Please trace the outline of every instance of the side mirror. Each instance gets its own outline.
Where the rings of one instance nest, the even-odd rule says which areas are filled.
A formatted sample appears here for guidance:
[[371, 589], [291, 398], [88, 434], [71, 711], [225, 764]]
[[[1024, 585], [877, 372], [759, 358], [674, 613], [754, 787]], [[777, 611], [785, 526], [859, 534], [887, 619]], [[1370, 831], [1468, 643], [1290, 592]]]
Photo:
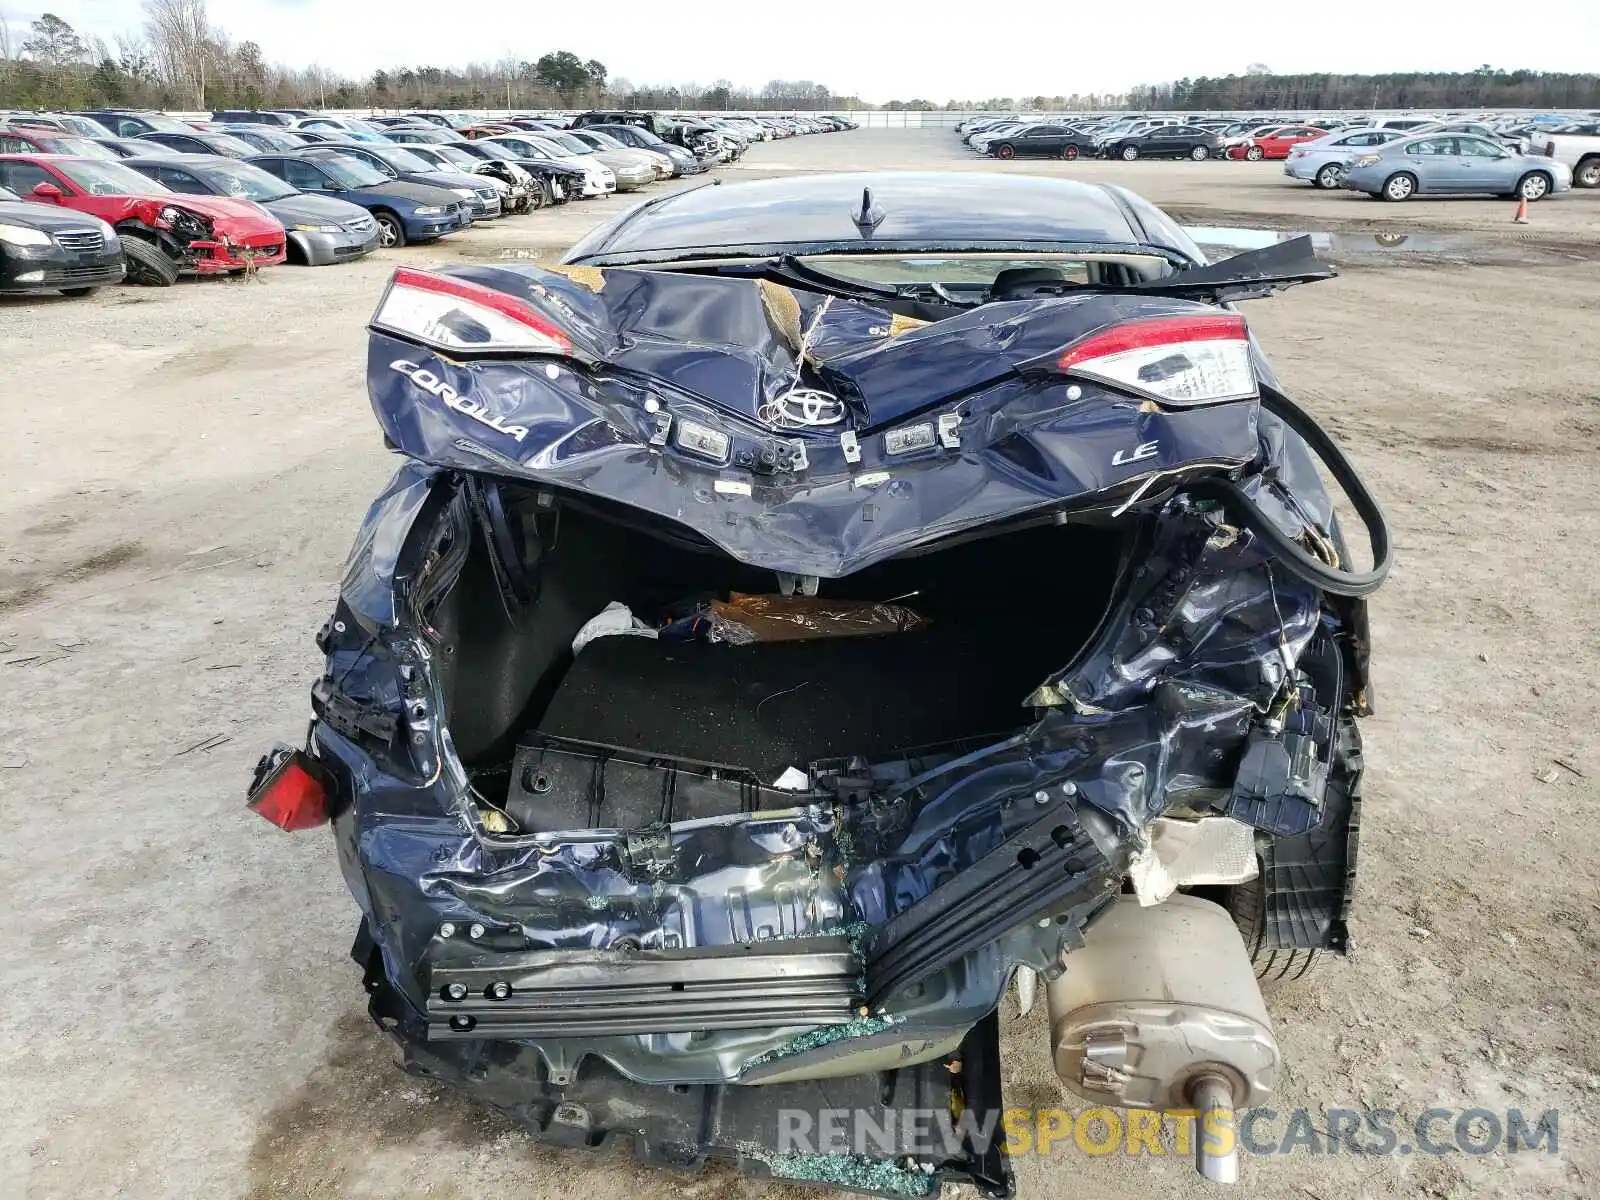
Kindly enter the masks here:
[[58, 185], [48, 182], [42, 182], [35, 185], [32, 191], [33, 195], [52, 202], [56, 202], [63, 198], [65, 194]]

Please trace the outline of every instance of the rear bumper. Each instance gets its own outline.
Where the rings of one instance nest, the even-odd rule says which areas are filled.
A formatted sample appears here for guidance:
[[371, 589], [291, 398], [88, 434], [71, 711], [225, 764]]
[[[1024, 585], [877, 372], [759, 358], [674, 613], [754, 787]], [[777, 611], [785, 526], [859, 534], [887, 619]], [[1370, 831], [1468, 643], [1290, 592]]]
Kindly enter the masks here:
[[49, 292], [75, 288], [104, 286], [121, 282], [125, 272], [124, 260], [119, 248], [97, 254], [76, 254], [52, 246], [22, 251], [11, 246], [0, 252], [0, 292], [15, 293]]

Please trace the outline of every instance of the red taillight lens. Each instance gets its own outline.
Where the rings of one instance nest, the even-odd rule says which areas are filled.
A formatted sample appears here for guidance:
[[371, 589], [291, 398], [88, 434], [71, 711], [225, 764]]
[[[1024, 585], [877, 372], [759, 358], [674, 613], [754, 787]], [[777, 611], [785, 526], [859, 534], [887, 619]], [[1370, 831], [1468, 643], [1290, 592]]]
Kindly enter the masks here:
[[1149, 318], [1116, 325], [1089, 336], [1067, 348], [1055, 365], [1064, 372], [1093, 379], [1172, 405], [1204, 404], [1259, 396], [1258, 386], [1250, 356], [1247, 326], [1244, 318], [1230, 312]]
[[265, 758], [258, 770], [258, 780], [253, 789], [246, 806], [282, 830], [289, 831], [308, 829], [327, 823], [329, 819], [328, 798], [318, 767], [302, 750], [280, 750]]
[[403, 267], [396, 269], [371, 325], [445, 350], [545, 353], [570, 356], [573, 347], [571, 338], [551, 319], [525, 300], [469, 281]]

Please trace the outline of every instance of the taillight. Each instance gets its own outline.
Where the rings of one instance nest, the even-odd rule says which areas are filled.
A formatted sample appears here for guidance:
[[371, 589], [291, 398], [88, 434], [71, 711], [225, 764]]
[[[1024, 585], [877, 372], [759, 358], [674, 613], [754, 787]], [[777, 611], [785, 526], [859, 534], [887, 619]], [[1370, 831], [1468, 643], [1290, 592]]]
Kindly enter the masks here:
[[1069, 346], [1057, 361], [1058, 370], [1102, 382], [1172, 405], [1193, 405], [1257, 397], [1259, 393], [1244, 318], [1232, 313], [1138, 319], [1110, 327]]
[[327, 823], [330, 818], [327, 791], [322, 779], [322, 772], [318, 764], [301, 750], [280, 746], [260, 761], [246, 806], [282, 830], [295, 831], [312, 828]]
[[525, 300], [472, 282], [404, 267], [397, 269], [371, 323], [374, 327], [446, 350], [545, 353], [568, 356], [572, 350], [572, 340], [553, 321]]

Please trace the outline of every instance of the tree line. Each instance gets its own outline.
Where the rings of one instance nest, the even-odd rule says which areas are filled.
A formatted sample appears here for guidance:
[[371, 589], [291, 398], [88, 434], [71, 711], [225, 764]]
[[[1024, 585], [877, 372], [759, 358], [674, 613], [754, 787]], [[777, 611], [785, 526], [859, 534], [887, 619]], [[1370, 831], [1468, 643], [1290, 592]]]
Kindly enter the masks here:
[[0, 12], [0, 108], [53, 109], [130, 106], [186, 111], [222, 108], [530, 108], [592, 106], [794, 111], [864, 107], [858, 98], [837, 96], [825, 83], [773, 80], [757, 90], [723, 81], [642, 86], [610, 75], [605, 63], [559, 49], [529, 60], [510, 55], [500, 61], [456, 67], [409, 65], [381, 69], [362, 79], [347, 78], [317, 67], [295, 68], [266, 62], [256, 42], [235, 40], [211, 19], [204, 0], [144, 0], [142, 26], [110, 38], [83, 34], [56, 14], [45, 13], [22, 29], [14, 28]]
[[1500, 69], [1486, 64], [1471, 72], [1417, 72], [1370, 75], [1344, 74], [1274, 74], [1264, 68], [1225, 77], [1202, 77], [1131, 88], [1126, 106], [1141, 110], [1209, 111], [1450, 109], [1600, 108], [1600, 75]]
[[205, 0], [143, 0], [143, 25], [110, 38], [83, 34], [51, 12], [17, 28], [0, 13], [0, 108], [38, 109], [128, 106], [186, 111], [222, 108], [371, 108], [526, 109], [586, 107], [752, 111], [847, 111], [877, 106], [896, 111], [967, 110], [1100, 111], [1115, 109], [1188, 111], [1452, 108], [1600, 108], [1600, 75], [1503, 70], [1486, 65], [1473, 72], [1424, 72], [1376, 75], [1324, 74], [1281, 75], [1257, 63], [1244, 74], [1136, 86], [1125, 93], [1081, 93], [936, 101], [916, 98], [871, 105], [812, 80], [773, 80], [756, 89], [721, 79], [708, 83], [642, 84], [610, 75], [604, 62], [559, 49], [528, 60], [517, 56], [459, 67], [398, 65], [355, 80], [315, 67], [295, 68], [267, 62], [255, 41], [234, 39], [211, 19]]

